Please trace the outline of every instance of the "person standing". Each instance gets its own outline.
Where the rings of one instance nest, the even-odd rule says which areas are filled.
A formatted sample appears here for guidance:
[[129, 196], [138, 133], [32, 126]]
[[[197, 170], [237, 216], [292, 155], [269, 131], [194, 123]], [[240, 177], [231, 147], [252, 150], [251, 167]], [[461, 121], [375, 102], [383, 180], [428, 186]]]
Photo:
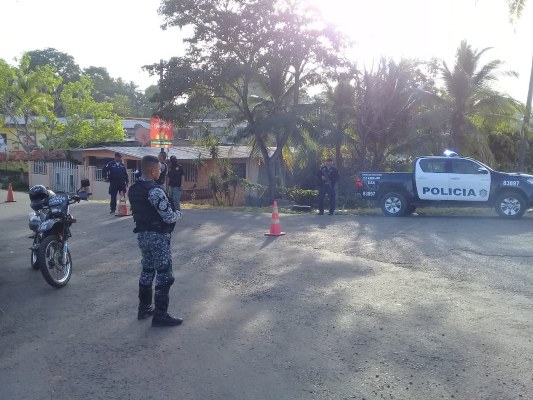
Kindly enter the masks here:
[[337, 168], [333, 164], [333, 159], [329, 156], [326, 161], [326, 165], [322, 166], [318, 171], [318, 175], [320, 182], [318, 197], [318, 201], [319, 215], [324, 215], [324, 203], [325, 195], [328, 194], [330, 207], [329, 208], [329, 216], [334, 214], [336, 203], [335, 188], [339, 178], [339, 174]]
[[161, 165], [161, 172], [160, 177], [156, 180], [156, 184], [164, 187], [165, 186], [165, 182], [168, 170], [168, 167], [166, 163], [167, 154], [165, 153], [163, 149], [162, 149], [160, 153], [158, 155], [158, 159]]
[[122, 156], [119, 152], [115, 152], [115, 159], [107, 163], [102, 170], [102, 174], [105, 180], [109, 182], [110, 206], [110, 212], [111, 214], [115, 213], [117, 202], [117, 194], [120, 192], [126, 193], [127, 187], [129, 183], [129, 179], [127, 171], [122, 161]]
[[183, 168], [178, 162], [176, 156], [170, 156], [170, 165], [168, 170], [168, 174], [169, 194], [171, 198], [174, 205], [175, 209], [181, 210], [180, 205], [181, 187], [183, 179], [184, 173]]
[[[138, 244], [142, 255], [141, 264], [142, 268], [139, 280], [139, 294], [138, 319], [145, 319], [152, 316], [152, 326], [176, 326], [182, 324], [182, 319], [168, 315], [169, 291], [174, 281], [172, 269], [171, 234], [174, 229], [176, 221], [181, 218], [181, 211], [175, 211], [163, 188], [155, 183], [161, 173], [161, 164], [156, 156], [143, 156], [141, 163], [142, 176], [131, 187], [128, 193], [135, 225], [133, 232], [138, 234]], [[152, 288], [155, 277], [155, 284], [154, 307], [152, 307]]]

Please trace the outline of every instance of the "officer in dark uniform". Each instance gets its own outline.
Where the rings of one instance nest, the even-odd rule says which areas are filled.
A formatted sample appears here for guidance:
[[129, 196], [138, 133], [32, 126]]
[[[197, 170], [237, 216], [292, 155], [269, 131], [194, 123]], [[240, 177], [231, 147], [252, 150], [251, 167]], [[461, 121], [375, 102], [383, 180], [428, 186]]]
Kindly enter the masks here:
[[[128, 194], [135, 224], [134, 233], [138, 233], [138, 244], [142, 254], [142, 269], [139, 281], [139, 296], [138, 319], [144, 319], [153, 315], [152, 326], [175, 326], [182, 324], [182, 319], [170, 316], [167, 312], [169, 301], [169, 290], [174, 281], [172, 270], [171, 235], [177, 220], [181, 218], [181, 211], [175, 211], [163, 188], [155, 183], [160, 174], [160, 161], [154, 156], [144, 156], [141, 162], [142, 176], [131, 187]], [[154, 276], [156, 281], [155, 285], [154, 308], [152, 306], [152, 287]]]
[[329, 216], [334, 214], [336, 204], [335, 187], [337, 182], [339, 178], [339, 174], [337, 168], [333, 164], [333, 159], [329, 156], [326, 161], [326, 165], [322, 166], [318, 172], [318, 176], [320, 181], [318, 197], [319, 216], [324, 214], [324, 203], [325, 195], [328, 194], [330, 207], [329, 210]]
[[164, 187], [165, 185], [165, 180], [167, 175], [168, 169], [168, 167], [166, 163], [167, 154], [165, 153], [163, 149], [162, 149], [160, 153], [158, 154], [158, 158], [161, 165], [161, 173], [159, 177], [155, 182], [159, 185]]
[[129, 179], [127, 171], [122, 161], [122, 157], [120, 153], [116, 152], [115, 155], [115, 159], [107, 163], [102, 170], [103, 178], [110, 183], [109, 189], [109, 193], [111, 197], [110, 202], [110, 213], [115, 213], [117, 201], [117, 195], [120, 191], [126, 193], [127, 187], [129, 183]]

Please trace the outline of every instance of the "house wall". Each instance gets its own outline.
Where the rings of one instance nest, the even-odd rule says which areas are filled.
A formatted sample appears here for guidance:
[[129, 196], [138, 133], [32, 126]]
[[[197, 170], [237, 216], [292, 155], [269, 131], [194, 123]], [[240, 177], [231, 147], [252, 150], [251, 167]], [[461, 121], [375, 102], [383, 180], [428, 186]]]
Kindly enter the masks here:
[[[109, 200], [109, 196], [108, 191], [109, 187], [109, 183], [102, 180], [101, 169], [91, 166], [78, 166], [77, 175], [74, 179], [76, 183], [76, 189], [80, 188], [82, 179], [89, 179], [90, 185], [89, 192], [92, 194], [90, 200]], [[53, 169], [49, 163], [29, 161], [28, 164], [29, 187], [36, 185], [42, 185], [48, 188], [53, 188]], [[191, 182], [185, 181], [182, 186], [182, 190], [190, 190], [209, 189], [208, 178], [208, 174], [217, 170], [215, 160], [208, 160], [203, 168], [200, 169], [197, 182]], [[234, 201], [234, 205], [243, 205], [245, 202], [245, 193], [243, 188], [238, 188]], [[133, 175], [134, 171], [128, 168], [128, 173], [130, 177], [130, 182], [134, 181]], [[213, 203], [208, 199], [193, 201], [196, 203]], [[226, 199], [224, 204], [229, 205]]]
[[8, 127], [5, 126], [3, 127], [0, 126], [0, 159], [5, 159], [6, 155], [11, 159], [21, 160], [26, 159], [26, 153], [22, 147], [17, 141], [16, 134], [15, 136], [16, 129], [10, 126]]

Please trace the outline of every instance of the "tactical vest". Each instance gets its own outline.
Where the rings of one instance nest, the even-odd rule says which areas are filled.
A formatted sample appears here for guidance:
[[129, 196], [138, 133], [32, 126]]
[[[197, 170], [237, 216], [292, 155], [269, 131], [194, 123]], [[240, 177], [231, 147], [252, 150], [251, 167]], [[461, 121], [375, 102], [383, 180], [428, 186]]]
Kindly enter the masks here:
[[151, 189], [159, 186], [155, 185], [155, 181], [147, 181], [139, 180], [129, 188], [128, 195], [132, 210], [133, 218], [136, 225], [134, 229], [135, 233], [148, 231], [152, 232], [169, 233], [173, 231], [175, 224], [176, 223], [166, 224], [153, 205], [149, 201], [148, 196]]

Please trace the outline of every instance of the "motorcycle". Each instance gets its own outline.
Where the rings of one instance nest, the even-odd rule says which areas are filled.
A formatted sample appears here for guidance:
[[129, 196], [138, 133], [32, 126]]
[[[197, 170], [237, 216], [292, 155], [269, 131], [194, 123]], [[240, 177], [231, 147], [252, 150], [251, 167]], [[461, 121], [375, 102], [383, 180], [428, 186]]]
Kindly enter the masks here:
[[71, 225], [77, 221], [70, 213], [70, 204], [79, 203], [82, 198], [87, 200], [88, 195], [87, 191], [77, 190], [78, 195], [71, 196], [67, 193], [61, 192], [55, 193], [38, 184], [30, 189], [31, 208], [35, 211], [29, 214], [29, 227], [34, 232], [33, 243], [31, 247], [31, 265], [33, 269], [39, 269], [47, 283], [56, 288], [63, 288], [70, 279], [72, 272], [72, 260], [67, 241], [72, 235], [70, 229]]

